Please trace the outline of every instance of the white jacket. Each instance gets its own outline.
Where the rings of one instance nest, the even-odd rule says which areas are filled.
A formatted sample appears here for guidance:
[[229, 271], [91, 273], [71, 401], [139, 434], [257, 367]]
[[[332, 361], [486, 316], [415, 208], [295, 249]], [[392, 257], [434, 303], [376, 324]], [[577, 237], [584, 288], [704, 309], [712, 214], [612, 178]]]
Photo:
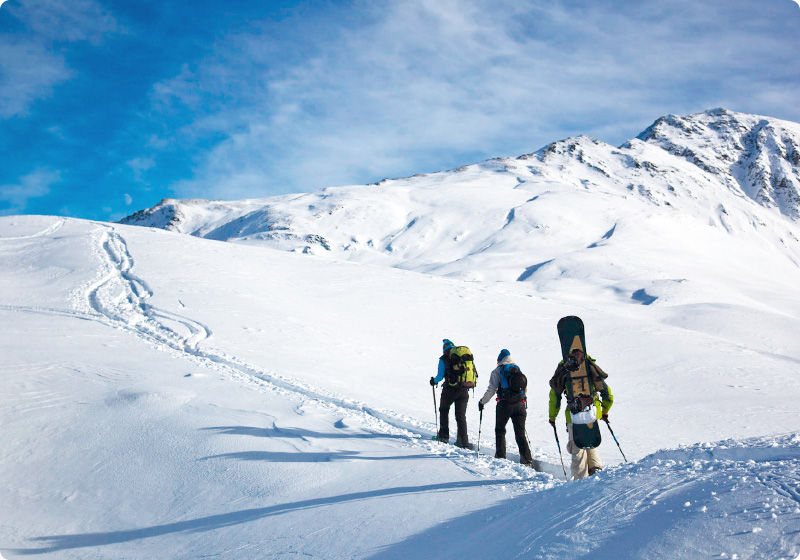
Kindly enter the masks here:
[[488, 388], [479, 402], [484, 405], [494, 396], [500, 387], [500, 373], [503, 365], [512, 364], [517, 365], [509, 354], [499, 362], [497, 366], [491, 373]]

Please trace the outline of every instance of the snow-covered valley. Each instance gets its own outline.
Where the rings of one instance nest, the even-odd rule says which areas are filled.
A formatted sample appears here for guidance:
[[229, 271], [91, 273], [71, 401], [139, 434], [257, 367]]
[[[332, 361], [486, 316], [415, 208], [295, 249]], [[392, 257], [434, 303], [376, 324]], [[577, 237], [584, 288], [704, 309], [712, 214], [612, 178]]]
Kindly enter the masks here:
[[[678, 137], [655, 125], [627, 147], [613, 148], [588, 138], [566, 140], [520, 158], [487, 162], [455, 171], [364, 186], [243, 202], [171, 201], [129, 220], [145, 227], [41, 216], [0, 217], [0, 307], [2, 336], [0, 552], [4, 558], [494, 558], [797, 558], [800, 554], [800, 377], [800, 296], [800, 229], [791, 190], [800, 184], [798, 124], [777, 122], [759, 127], [784, 147], [741, 129], [751, 143]], [[472, 348], [480, 375], [476, 397], [483, 393], [498, 350], [508, 347], [529, 379], [528, 433], [539, 472], [517, 464], [512, 437], [510, 461], [494, 459], [493, 404], [480, 424], [476, 398], [469, 401], [469, 430], [480, 451], [466, 451], [430, 441], [436, 429], [431, 386], [443, 337]], [[560, 357], [555, 325], [560, 316], [579, 314], [587, 325], [587, 348], [608, 373], [615, 399], [611, 422], [628, 463], [606, 430], [600, 451], [607, 469], [588, 480], [565, 482], [552, 430], [547, 422], [547, 383]], [[703, 132], [761, 120], [755, 117], [715, 112], [689, 120]], [[711, 154], [730, 164], [724, 171]]]

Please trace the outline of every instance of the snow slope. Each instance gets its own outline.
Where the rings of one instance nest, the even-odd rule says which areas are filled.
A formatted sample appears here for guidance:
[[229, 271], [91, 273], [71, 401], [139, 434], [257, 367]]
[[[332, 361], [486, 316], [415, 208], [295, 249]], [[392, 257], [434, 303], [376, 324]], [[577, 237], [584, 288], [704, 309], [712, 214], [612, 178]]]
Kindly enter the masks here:
[[[736, 341], [750, 346], [755, 338], [764, 338], [762, 350], [800, 354], [791, 350], [799, 300], [793, 295], [800, 280], [800, 195], [800, 124], [719, 109], [685, 117], [666, 116], [619, 149], [585, 136], [554, 143], [533, 154], [484, 162], [452, 171], [382, 182], [376, 185], [331, 188], [305, 194], [235, 202], [167, 201], [126, 218], [123, 223], [155, 227], [208, 238], [311, 254], [318, 257], [394, 267], [461, 280], [503, 283], [503, 289], [530, 295], [569, 297], [581, 309], [601, 301], [652, 306], [660, 321], [713, 335], [723, 317], [718, 311], [733, 305], [743, 309], [736, 317], [742, 331]], [[750, 326], [751, 313], [757, 325], [766, 320], [782, 325], [763, 337]]]
[[[185, 237], [62, 219], [21, 217], [2, 220], [3, 345], [2, 448], [2, 554], [7, 558], [35, 555], [56, 558], [192, 558], [203, 557], [254, 558], [311, 555], [321, 557], [359, 557], [467, 510], [464, 502], [448, 499], [454, 491], [477, 507], [529, 488], [551, 486], [551, 477], [509, 463], [500, 465], [432, 443], [427, 437], [431, 426], [396, 412], [372, 410], [368, 405], [269, 370], [272, 348], [262, 346], [257, 355], [262, 365], [247, 362], [226, 351], [242, 343], [257, 344], [260, 328], [280, 329], [293, 320], [290, 311], [303, 305], [295, 299], [266, 317], [240, 321], [258, 292], [250, 289], [259, 276], [285, 264], [262, 251], [247, 249], [220, 260], [205, 277], [193, 275], [219, 250], [219, 244]], [[239, 318], [234, 337], [190, 310], [230, 299], [227, 313]], [[253, 256], [246, 279], [230, 278], [222, 290], [218, 281], [232, 261]], [[285, 344], [299, 354], [313, 330], [281, 335]], [[319, 341], [321, 355], [337, 346]], [[189, 258], [173, 266], [168, 263], [179, 254]], [[260, 299], [265, 306], [277, 296], [268, 293]], [[396, 526], [401, 511], [405, 522]]]
[[793, 559], [798, 553], [798, 523], [800, 519], [798, 476], [800, 438], [796, 435], [736, 442], [730, 441], [655, 453], [634, 464], [614, 469], [603, 476], [534, 493], [453, 520], [375, 556], [381, 559], [414, 557], [424, 544], [436, 539], [445, 551], [443, 558], [590, 558], [649, 559], [746, 558]]
[[[641, 275], [650, 278], [666, 267], [674, 274], [689, 274], [727, 243], [744, 252], [735, 260], [748, 260], [767, 246], [783, 254], [787, 267], [795, 269], [800, 261], [800, 245], [796, 227], [800, 203], [800, 124], [719, 109], [691, 116], [661, 118], [637, 138], [617, 148], [586, 136], [556, 142], [532, 154], [492, 160], [446, 172], [383, 181], [374, 185], [330, 188], [310, 193], [243, 201], [168, 200], [124, 219], [122, 223], [156, 227], [208, 238], [253, 244], [466, 279], [527, 282], [536, 286], [586, 273], [584, 268], [623, 258], [636, 248], [646, 247], [646, 254], [630, 255], [634, 262], [618, 262], [611, 286], [629, 295], [623, 279]], [[576, 261], [586, 265], [575, 270]]]
[[[797, 330], [796, 293], [773, 294], [758, 281], [772, 267], [786, 267], [783, 255], [769, 251], [759, 257], [759, 269], [709, 302], [646, 305], [613, 297], [595, 298], [587, 308], [587, 293], [609, 294], [601, 279], [572, 280], [578, 293], [504, 283], [479, 283], [375, 265], [322, 259], [242, 244], [223, 243], [164, 231], [51, 217], [0, 218], [1, 442], [0, 549], [4, 558], [329, 558], [536, 557], [795, 558], [800, 554], [800, 441], [789, 433], [798, 431], [798, 357], [790, 340]], [[435, 429], [430, 385], [443, 336], [470, 345], [476, 356], [482, 391], [499, 348], [508, 347], [530, 379], [529, 434], [541, 473], [493, 457], [491, 404], [483, 421], [481, 453], [466, 452], [429, 441]], [[586, 319], [589, 349], [608, 372], [617, 401], [611, 420], [630, 463], [625, 465], [607, 432], [601, 452], [608, 469], [592, 479], [566, 485], [546, 415], [547, 380], [559, 357], [554, 322], [575, 311]], [[478, 409], [469, 407], [470, 437], [478, 441]], [[761, 290], [769, 303], [745, 298]], [[707, 271], [726, 264], [711, 260]]]

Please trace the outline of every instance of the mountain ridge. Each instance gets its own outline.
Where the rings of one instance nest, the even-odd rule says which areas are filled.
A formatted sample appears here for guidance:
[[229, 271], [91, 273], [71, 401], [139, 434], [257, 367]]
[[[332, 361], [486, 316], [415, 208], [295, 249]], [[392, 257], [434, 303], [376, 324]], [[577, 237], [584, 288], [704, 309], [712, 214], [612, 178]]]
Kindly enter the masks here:
[[[701, 269], [721, 253], [729, 276], [763, 274], [768, 281], [779, 275], [796, 275], [800, 268], [800, 124], [720, 109], [683, 117], [669, 115], [659, 119], [638, 136], [617, 147], [585, 135], [554, 142], [535, 152], [512, 158], [497, 158], [451, 170], [365, 185], [326, 188], [315, 192], [229, 202], [167, 199], [154, 207], [131, 215], [121, 223], [155, 227], [212, 239], [251, 244], [350, 261], [384, 265], [465, 280], [523, 282], [540, 292], [555, 282], [577, 280], [585, 287], [596, 283], [591, 276], [602, 276], [604, 286], [638, 303], [668, 300], [664, 280], [693, 278], [696, 285], [704, 282]], [[777, 253], [760, 272], [744, 269], [764, 260], [765, 251]]]
[[[782, 213], [796, 220], [800, 213], [800, 124], [718, 108], [684, 117], [673, 115], [662, 116], [635, 138], [609, 150], [612, 155], [621, 156], [621, 152], [636, 151], [635, 143], [639, 141], [656, 146], [676, 157], [688, 161], [707, 173], [722, 175], [734, 173], [719, 162], [732, 162], [741, 169], [748, 162], [746, 177], [735, 177], [742, 191], [763, 206], [779, 208]], [[586, 145], [612, 146], [590, 136], [583, 135], [553, 142], [537, 151], [512, 158], [496, 158], [446, 171], [413, 175], [409, 177], [383, 180], [366, 186], [380, 186], [401, 181], [415, 181], [445, 174], [461, 173], [477, 165], [482, 166], [535, 159], [542, 163], [549, 163], [555, 154], [568, 154], [597, 173], [608, 176], [604, 166], [588, 161], [585, 152]], [[248, 206], [267, 205], [267, 201], [279, 200], [291, 195], [280, 196], [234, 202], [166, 198], [153, 207], [138, 211], [122, 219], [120, 223], [146, 226], [185, 232], [180, 205], [213, 206], [236, 214], [236, 207], [249, 202]], [[626, 152], [632, 167], [653, 171], [657, 169], [652, 162], [639, 160]], [[316, 193], [351, 187], [327, 187]], [[769, 159], [769, 165], [764, 165], [763, 159]], [[714, 136], [718, 142], [711, 142]]]

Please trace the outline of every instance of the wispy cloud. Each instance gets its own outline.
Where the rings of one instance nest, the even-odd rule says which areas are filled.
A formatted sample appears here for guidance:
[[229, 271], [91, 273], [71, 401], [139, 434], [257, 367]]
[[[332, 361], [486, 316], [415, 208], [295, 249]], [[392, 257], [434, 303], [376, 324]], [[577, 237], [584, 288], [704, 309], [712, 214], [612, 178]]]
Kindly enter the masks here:
[[41, 0], [31, 1], [23, 0], [6, 6], [10, 13], [24, 24], [28, 32], [33, 34], [40, 41], [87, 41], [98, 45], [108, 33], [117, 32], [119, 28], [117, 21], [100, 3], [94, 0]]
[[16, 44], [0, 39], [0, 100], [0, 118], [7, 118], [25, 115], [34, 100], [50, 97], [53, 93], [53, 86], [69, 77], [70, 73], [62, 57], [51, 53], [41, 46], [29, 42]]
[[127, 161], [127, 166], [130, 168], [134, 175], [135, 181], [140, 183], [144, 181], [143, 177], [144, 173], [155, 165], [155, 160], [148, 158], [137, 158]]
[[234, 198], [320, 187], [411, 171], [429, 171], [470, 162], [472, 158], [519, 154], [568, 135], [587, 133], [617, 143], [635, 135], [662, 113], [698, 111], [727, 102], [731, 109], [755, 112], [769, 110], [784, 118], [800, 118], [798, 37], [781, 32], [783, 12], [776, 6], [737, 1], [699, 3], [681, 0], [668, 2], [530, 2], [466, 0], [413, 0], [389, 3], [360, 2], [348, 12], [326, 13], [328, 26], [299, 28], [304, 43], [300, 53], [281, 54], [292, 47], [268, 25], [219, 40], [212, 56], [185, 68], [181, 74], [153, 88], [153, 108], [161, 114], [185, 116], [178, 134], [169, 138], [187, 146], [215, 136], [214, 148], [197, 153], [195, 179], [175, 185], [179, 195]]
[[30, 200], [47, 196], [50, 192], [51, 186], [61, 180], [60, 173], [50, 169], [42, 168], [36, 170], [21, 178], [20, 183], [0, 185], [0, 215], [6, 215], [24, 213]]
[[62, 179], [48, 196], [30, 200], [29, 211], [69, 208], [70, 213], [106, 219], [96, 208], [113, 208], [113, 214], [128, 210], [126, 192], [136, 204], [151, 204], [166, 196], [233, 199], [273, 195], [440, 170], [499, 156], [516, 156], [568, 136], [587, 133], [615, 145], [633, 137], [663, 113], [685, 114], [718, 106], [800, 121], [800, 17], [790, 0], [591, 0], [402, 0], [387, 2], [360, 0], [253, 2], [211, 2], [130, 3], [113, 0], [18, 0], [4, 4], [0, 13], [0, 114], [6, 133], [0, 140], [7, 164], [0, 169], [0, 184], [17, 185], [31, 169], [59, 169]]
[[27, 115], [34, 101], [51, 97], [57, 84], [75, 76], [68, 66], [64, 57], [55, 46], [64, 42], [86, 41], [98, 45], [107, 33], [118, 31], [114, 18], [103, 9], [101, 5], [93, 0], [76, 0], [62, 1], [40, 0], [35, 2], [15, 2], [5, 4], [2, 9], [5, 17], [13, 17], [21, 27], [17, 33], [5, 33], [0, 36], [0, 119]]

